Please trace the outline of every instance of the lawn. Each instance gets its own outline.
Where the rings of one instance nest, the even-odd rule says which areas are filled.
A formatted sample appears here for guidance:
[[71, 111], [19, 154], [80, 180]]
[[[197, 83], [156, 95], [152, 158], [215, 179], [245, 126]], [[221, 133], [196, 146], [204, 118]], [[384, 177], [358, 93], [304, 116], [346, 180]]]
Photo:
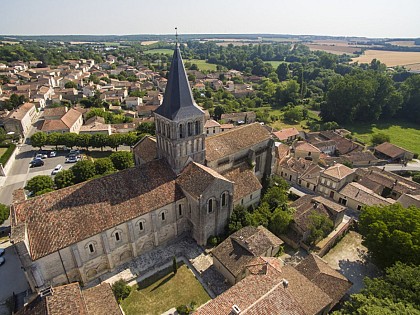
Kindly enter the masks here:
[[343, 126], [347, 129], [353, 132], [354, 136], [359, 139], [363, 142], [367, 144], [371, 144], [371, 138], [372, 134], [381, 132], [390, 136], [390, 142], [394, 144], [402, 147], [406, 149], [415, 153], [420, 153], [420, 126], [415, 124], [403, 121], [395, 121], [391, 122], [384, 122], [373, 124], [353, 124], [349, 126]]
[[134, 286], [130, 296], [120, 303], [126, 315], [158, 315], [174, 307], [195, 302], [197, 307], [210, 300], [210, 297], [185, 264], [178, 268], [178, 274], [174, 275], [171, 268], [166, 269]]
[[1, 148], [0, 146], [0, 158], [7, 150], [7, 148]]
[[96, 159], [108, 157], [114, 152], [117, 152], [115, 151], [95, 151], [97, 150], [93, 151], [85, 152], [85, 154], [89, 160], [90, 159], [94, 160]]
[[289, 62], [281, 61], [265, 61], [263, 62], [268, 63], [272, 65], [274, 69], [278, 69], [276, 68], [282, 63], [287, 63]]
[[215, 71], [217, 70], [217, 66], [216, 64], [208, 63], [204, 60], [194, 59], [190, 59], [192, 60], [187, 60], [193, 64], [195, 64], [198, 66], [199, 70], [204, 71]]
[[[263, 111], [267, 109], [269, 112], [269, 116], [278, 116], [280, 119], [276, 121], [270, 123], [269, 125], [276, 129], [280, 130], [281, 129], [294, 127], [298, 130], [309, 130], [306, 128], [308, 120], [303, 120], [299, 123], [295, 124], [291, 124], [287, 122], [283, 121], [283, 117], [284, 113], [281, 110], [277, 109], [273, 109], [270, 107], [260, 107], [262, 108], [257, 108], [253, 110], [256, 112]], [[321, 120], [320, 119], [317, 113], [313, 111], [309, 110], [308, 113], [309, 118], [317, 120]], [[303, 106], [297, 106], [298, 108]]]
[[160, 54], [158, 53], [163, 54], [171, 55], [173, 54], [173, 50], [171, 49], [150, 49], [152, 50], [147, 50], [143, 53], [148, 54]]

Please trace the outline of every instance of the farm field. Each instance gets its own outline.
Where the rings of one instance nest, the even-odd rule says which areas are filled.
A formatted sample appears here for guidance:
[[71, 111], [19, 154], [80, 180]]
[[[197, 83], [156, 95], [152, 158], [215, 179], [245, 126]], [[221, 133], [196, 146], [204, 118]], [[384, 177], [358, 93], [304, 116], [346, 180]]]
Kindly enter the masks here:
[[420, 52], [408, 52], [390, 51], [370, 50], [366, 50], [363, 55], [352, 59], [353, 62], [366, 63], [370, 63], [374, 59], [380, 60], [381, 62], [386, 64], [389, 67], [401, 65], [400, 66], [415, 64], [420, 64]]
[[144, 280], [134, 287], [128, 298], [125, 299], [120, 303], [126, 315], [158, 315], [174, 307], [191, 303], [193, 300], [197, 307], [210, 300], [209, 296], [190, 270], [184, 265], [178, 268], [178, 272], [174, 275], [171, 268], [167, 269], [165, 274], [156, 275]]
[[150, 49], [152, 50], [148, 50], [143, 53], [148, 54], [157, 54], [159, 53], [164, 54], [171, 55], [173, 54], [173, 50], [171, 49]]
[[145, 45], [145, 46], [154, 44], [160, 42], [158, 41], [143, 41], [142, 40], [141, 45]]
[[358, 47], [354, 46], [346, 46], [342, 44], [338, 45], [331, 45], [311, 44], [304, 44], [312, 51], [321, 50], [329, 53], [341, 55], [342, 54], [352, 54], [360, 52], [362, 50]]
[[392, 41], [387, 43], [398, 46], [409, 47], [416, 47], [415, 42], [416, 41]]
[[392, 122], [383, 122], [369, 125], [365, 124], [358, 124], [356, 123], [349, 126], [343, 126], [347, 129], [352, 132], [355, 137], [367, 144], [371, 145], [371, 138], [372, 134], [381, 132], [390, 136], [390, 142], [394, 144], [402, 147], [406, 149], [415, 153], [420, 153], [420, 126], [412, 123], [401, 121], [394, 121]]
[[[215, 64], [209, 63], [204, 60], [194, 59], [190, 59], [192, 60], [187, 60], [193, 64], [195, 64], [198, 66], [199, 70], [204, 71], [216, 71], [217, 69], [217, 65]], [[185, 60], [184, 61], [185, 63]]]

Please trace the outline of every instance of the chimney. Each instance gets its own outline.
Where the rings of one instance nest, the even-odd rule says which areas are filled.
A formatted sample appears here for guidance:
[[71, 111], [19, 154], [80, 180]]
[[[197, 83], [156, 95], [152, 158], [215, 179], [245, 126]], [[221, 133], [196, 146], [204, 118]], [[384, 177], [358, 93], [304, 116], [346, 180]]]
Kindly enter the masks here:
[[283, 286], [285, 289], [288, 288], [288, 284], [289, 284], [288, 280], [284, 279], [282, 280]]
[[241, 311], [239, 307], [235, 304], [232, 306], [232, 313], [236, 315], [242, 314], [241, 313]]
[[51, 296], [52, 296], [54, 291], [53, 292], [53, 287], [49, 286], [51, 287], [48, 287], [40, 291], [40, 297]]

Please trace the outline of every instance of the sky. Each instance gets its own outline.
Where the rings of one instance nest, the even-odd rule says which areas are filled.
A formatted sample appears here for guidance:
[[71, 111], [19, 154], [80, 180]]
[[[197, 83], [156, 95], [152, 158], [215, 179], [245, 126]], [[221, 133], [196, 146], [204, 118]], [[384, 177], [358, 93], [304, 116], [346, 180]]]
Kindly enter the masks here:
[[354, 0], [350, 1], [330, 0], [199, 0], [116, 0], [0, 0], [0, 35], [42, 35], [85, 34], [92, 35], [167, 34], [173, 33], [176, 26], [180, 33], [191, 34], [209, 33], [226, 34], [255, 34], [259, 33], [304, 35], [357, 36], [375, 38], [394, 38], [398, 37], [409, 38], [420, 37], [420, 0]]

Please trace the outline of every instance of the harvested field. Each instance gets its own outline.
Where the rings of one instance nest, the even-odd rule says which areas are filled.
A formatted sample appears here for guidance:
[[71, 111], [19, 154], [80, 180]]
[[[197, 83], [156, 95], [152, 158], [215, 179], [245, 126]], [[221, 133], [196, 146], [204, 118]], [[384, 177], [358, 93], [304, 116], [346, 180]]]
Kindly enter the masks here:
[[416, 47], [415, 42], [416, 41], [393, 41], [389, 42], [386, 42], [392, 45], [406, 47]]
[[386, 64], [389, 67], [400, 65], [400, 66], [417, 64], [420, 63], [420, 52], [408, 52], [390, 51], [370, 50], [366, 50], [363, 55], [356, 58], [352, 58], [353, 62], [366, 63], [370, 63], [374, 59], [380, 60], [381, 62]]
[[145, 41], [141, 42], [141, 45], [145, 45], [145, 46], [154, 44], [160, 42], [158, 41]]
[[311, 51], [321, 50], [329, 53], [341, 55], [342, 54], [352, 54], [360, 52], [362, 50], [358, 47], [353, 46], [333, 45], [326, 45], [310, 44], [306, 44], [307, 48], [308, 46]]

